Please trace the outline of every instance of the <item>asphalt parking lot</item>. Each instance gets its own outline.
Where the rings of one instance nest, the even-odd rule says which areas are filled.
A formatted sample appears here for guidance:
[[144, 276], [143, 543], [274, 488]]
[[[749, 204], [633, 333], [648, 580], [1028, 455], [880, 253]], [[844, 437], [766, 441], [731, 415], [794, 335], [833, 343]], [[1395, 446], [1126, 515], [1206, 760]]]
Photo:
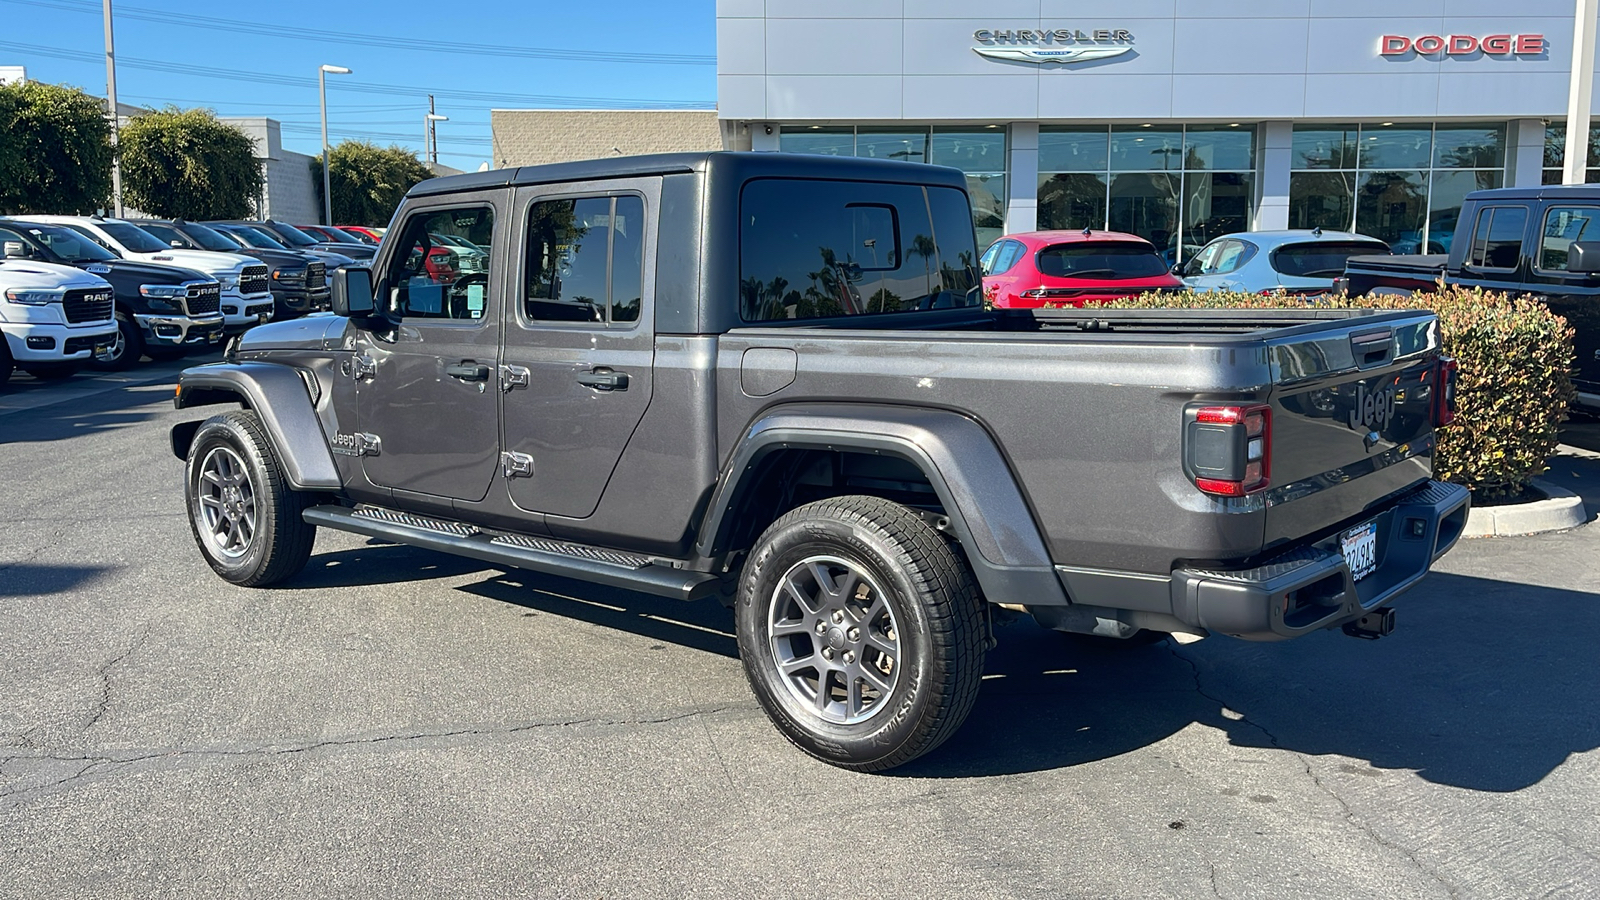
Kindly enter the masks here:
[[[307, 572], [279, 590], [240, 590], [217, 579], [199, 558], [181, 509], [181, 466], [167, 448], [171, 385], [171, 365], [46, 385], [19, 375], [0, 397], [0, 887], [4, 897], [1148, 897], [1600, 897], [1600, 566], [1600, 529], [1465, 543], [1399, 605], [1397, 633], [1374, 643], [1328, 633], [1274, 646], [1215, 638], [1184, 646], [1090, 649], [1021, 620], [1003, 627], [976, 710], [960, 735], [931, 755], [889, 775], [849, 774], [803, 757], [769, 726], [744, 684], [727, 613], [713, 602], [685, 605], [323, 531]], [[1600, 452], [1561, 455], [1549, 476], [1600, 506]], [[1600, 426], [1575, 427], [1571, 439], [1599, 452]]]

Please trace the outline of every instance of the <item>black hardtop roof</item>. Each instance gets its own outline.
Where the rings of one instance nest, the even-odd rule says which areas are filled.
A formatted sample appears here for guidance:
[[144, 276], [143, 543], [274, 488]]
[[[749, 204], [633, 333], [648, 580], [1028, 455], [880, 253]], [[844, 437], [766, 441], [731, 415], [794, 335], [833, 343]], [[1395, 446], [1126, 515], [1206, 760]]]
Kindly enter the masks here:
[[1600, 201], [1600, 184], [1586, 184], [1582, 185], [1548, 185], [1536, 187], [1516, 187], [1480, 190], [1469, 193], [1467, 199], [1484, 201], [1557, 199], [1591, 201]]
[[616, 157], [501, 169], [435, 178], [421, 182], [409, 190], [408, 197], [427, 196], [513, 186], [547, 184], [669, 174], [725, 172], [736, 177], [802, 177], [932, 184], [965, 188], [965, 176], [957, 169], [919, 163], [794, 153], [713, 151]]

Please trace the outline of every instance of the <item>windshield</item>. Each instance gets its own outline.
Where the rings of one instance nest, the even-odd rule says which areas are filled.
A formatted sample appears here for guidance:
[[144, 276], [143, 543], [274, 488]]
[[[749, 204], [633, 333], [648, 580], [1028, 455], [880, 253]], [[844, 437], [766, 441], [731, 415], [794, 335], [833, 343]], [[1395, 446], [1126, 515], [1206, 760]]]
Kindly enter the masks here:
[[205, 226], [188, 223], [181, 230], [174, 226], [158, 223], [148, 223], [142, 227], [159, 238], [169, 241], [177, 240], [197, 246], [203, 250], [218, 252], [237, 252], [239, 244]]
[[261, 249], [288, 249], [284, 244], [259, 229], [249, 226], [227, 226], [221, 229], [229, 234], [237, 237], [249, 247]]
[[369, 235], [363, 232], [355, 231], [342, 228], [336, 228], [343, 233], [349, 235], [355, 239], [360, 243], [373, 245], [378, 242]]
[[1152, 245], [1142, 242], [1121, 241], [1117, 242], [1082, 242], [1049, 246], [1037, 253], [1038, 271], [1045, 276], [1069, 278], [1093, 278], [1116, 280], [1156, 277], [1168, 273], [1167, 264]]
[[82, 235], [68, 228], [43, 224], [19, 226], [31, 237], [61, 259], [70, 263], [113, 260], [118, 257]]
[[1340, 241], [1336, 242], [1315, 242], [1284, 245], [1273, 254], [1273, 264], [1279, 273], [1295, 277], [1322, 278], [1335, 278], [1343, 274], [1348, 257], [1355, 255], [1387, 255], [1390, 251], [1386, 244], [1376, 241]]
[[158, 253], [172, 249], [135, 225], [119, 222], [98, 223], [100, 229], [129, 251], [139, 253]]
[[292, 226], [281, 223], [271, 223], [269, 227], [282, 243], [297, 247], [310, 246], [320, 242]]
[[337, 228], [329, 227], [321, 227], [316, 230], [317, 234], [323, 236], [327, 242], [357, 244], [363, 243], [354, 237], [343, 231]]

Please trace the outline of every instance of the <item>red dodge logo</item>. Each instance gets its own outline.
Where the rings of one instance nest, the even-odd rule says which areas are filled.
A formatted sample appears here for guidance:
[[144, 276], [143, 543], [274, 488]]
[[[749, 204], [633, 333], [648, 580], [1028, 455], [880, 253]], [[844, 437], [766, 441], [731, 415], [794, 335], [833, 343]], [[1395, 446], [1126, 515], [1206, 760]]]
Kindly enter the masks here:
[[1380, 55], [1397, 56], [1413, 52], [1425, 56], [1443, 53], [1447, 55], [1465, 55], [1480, 51], [1488, 55], [1537, 55], [1546, 51], [1547, 45], [1543, 34], [1495, 34], [1480, 38], [1469, 35], [1425, 35], [1414, 38], [1397, 35], [1383, 35], [1380, 44]]

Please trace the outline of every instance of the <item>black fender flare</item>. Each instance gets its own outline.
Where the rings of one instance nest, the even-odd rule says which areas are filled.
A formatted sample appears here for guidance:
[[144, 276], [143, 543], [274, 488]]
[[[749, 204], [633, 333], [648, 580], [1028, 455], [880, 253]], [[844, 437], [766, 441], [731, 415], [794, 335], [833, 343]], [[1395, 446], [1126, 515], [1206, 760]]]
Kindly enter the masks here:
[[878, 453], [898, 457], [916, 466], [927, 477], [950, 519], [950, 530], [962, 544], [984, 594], [990, 602], [1056, 605], [1068, 603], [1040, 530], [1002, 452], [981, 424], [959, 413], [939, 409], [858, 404], [805, 404], [784, 405], [767, 411], [748, 428], [723, 471], [709, 504], [696, 551], [703, 558], [716, 559], [729, 551], [734, 511], [744, 491], [751, 489], [752, 474], [765, 456], [784, 449], [813, 449]]
[[[282, 463], [290, 486], [298, 490], [339, 490], [343, 484], [304, 378], [297, 368], [275, 363], [246, 361], [234, 363], [219, 363], [185, 369], [180, 375], [174, 400], [175, 408], [182, 409], [239, 401], [258, 414]], [[193, 421], [178, 424], [171, 429], [172, 450], [177, 457], [185, 460], [199, 423]]]

